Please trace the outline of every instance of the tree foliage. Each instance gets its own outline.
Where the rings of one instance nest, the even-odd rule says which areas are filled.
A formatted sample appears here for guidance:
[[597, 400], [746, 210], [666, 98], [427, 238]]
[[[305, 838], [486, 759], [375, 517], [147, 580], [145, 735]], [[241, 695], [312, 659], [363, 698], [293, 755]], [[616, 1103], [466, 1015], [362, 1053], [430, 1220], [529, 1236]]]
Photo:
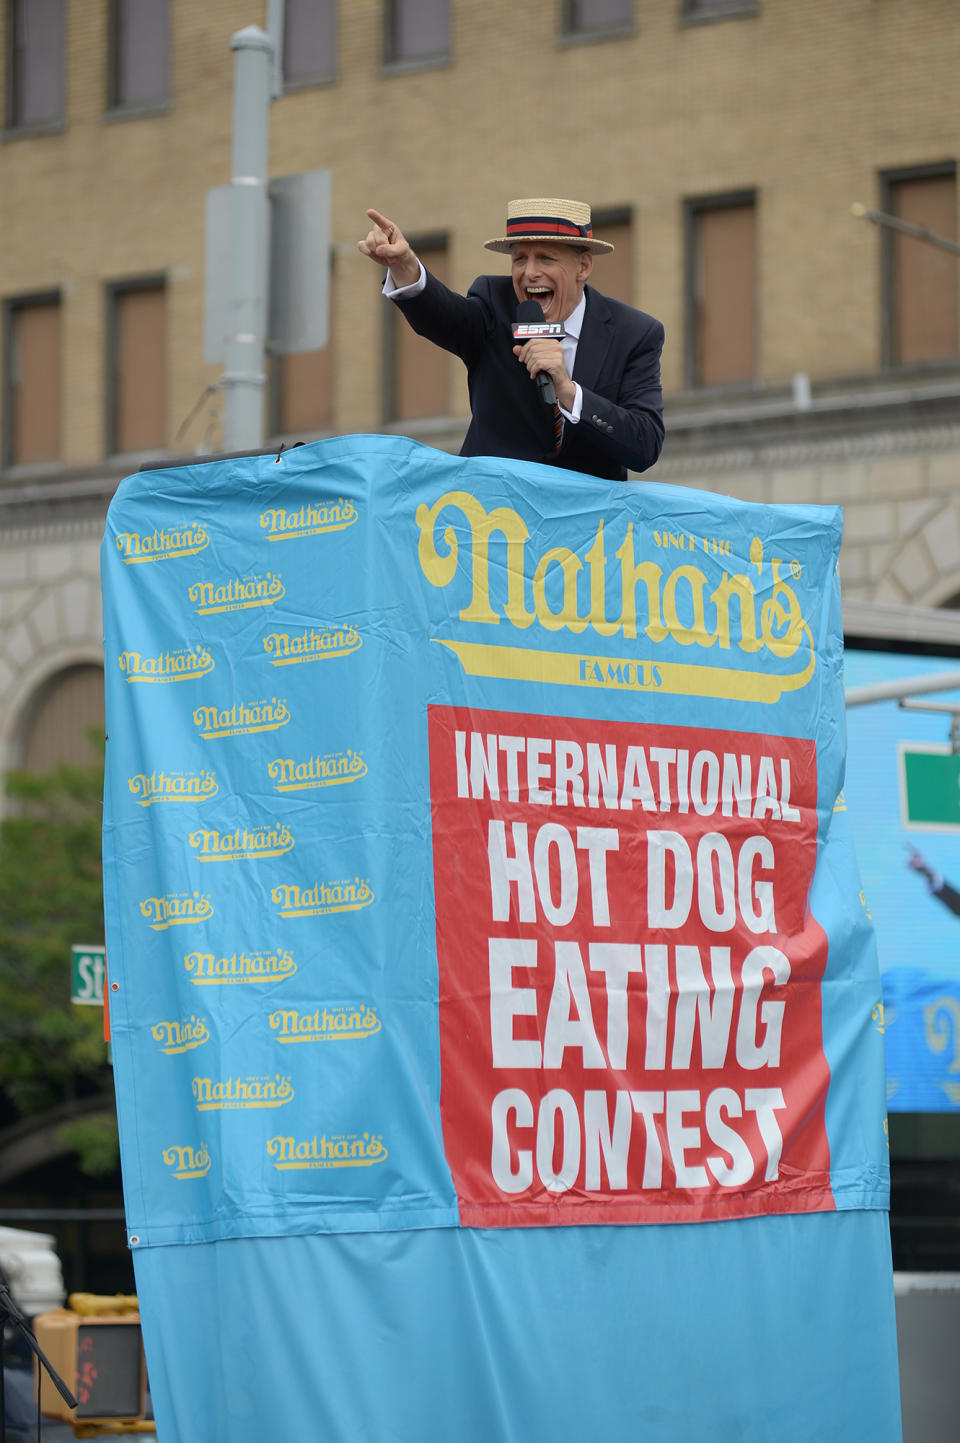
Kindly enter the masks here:
[[70, 945], [103, 943], [101, 836], [103, 769], [103, 740], [101, 732], [89, 766], [62, 765], [43, 775], [13, 772], [6, 776], [7, 814], [0, 824], [0, 1116], [8, 1123], [92, 1093], [112, 1090], [100, 1009], [70, 1004]]

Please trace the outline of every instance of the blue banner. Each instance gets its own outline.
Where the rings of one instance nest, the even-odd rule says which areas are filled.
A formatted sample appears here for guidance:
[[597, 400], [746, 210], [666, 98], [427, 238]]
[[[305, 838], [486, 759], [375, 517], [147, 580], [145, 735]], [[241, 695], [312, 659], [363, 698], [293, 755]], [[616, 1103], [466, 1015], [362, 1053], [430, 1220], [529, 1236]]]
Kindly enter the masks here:
[[[947, 1112], [960, 1110], [960, 881], [960, 757], [952, 751], [950, 705], [960, 710], [957, 689], [916, 696], [913, 701], [948, 711], [903, 709], [895, 697], [848, 709], [848, 760], [844, 790], [866, 897], [876, 931], [883, 992], [887, 1056], [887, 1105], [891, 1112]], [[958, 660], [893, 651], [849, 650], [845, 662], [846, 686], [855, 689], [893, 682], [923, 686], [958, 670]]]
[[[104, 850], [111, 1013], [126, 1204], [155, 1397], [164, 1437], [192, 1437], [186, 1415], [210, 1412], [205, 1437], [297, 1436], [322, 1390], [326, 1437], [511, 1439], [899, 1437], [887, 1208], [883, 1026], [876, 952], [843, 807], [844, 709], [837, 562], [842, 518], [834, 508], [765, 508], [657, 485], [618, 486], [522, 463], [449, 457], [400, 438], [348, 437], [283, 453], [144, 473], [121, 484], [102, 547], [109, 733]], [[775, 1333], [808, 1368], [808, 1392], [787, 1410], [766, 1351]], [[718, 1316], [744, 1367], [718, 1402], [713, 1374]], [[272, 1319], [262, 1375], [246, 1368], [253, 1318]], [[274, 1380], [283, 1357], [302, 1355], [302, 1381], [279, 1397]], [[840, 1298], [871, 1296], [852, 1344]], [[545, 1332], [541, 1301], [563, 1278], [556, 1306]], [[639, 1352], [658, 1357], [656, 1370], [626, 1366]]]

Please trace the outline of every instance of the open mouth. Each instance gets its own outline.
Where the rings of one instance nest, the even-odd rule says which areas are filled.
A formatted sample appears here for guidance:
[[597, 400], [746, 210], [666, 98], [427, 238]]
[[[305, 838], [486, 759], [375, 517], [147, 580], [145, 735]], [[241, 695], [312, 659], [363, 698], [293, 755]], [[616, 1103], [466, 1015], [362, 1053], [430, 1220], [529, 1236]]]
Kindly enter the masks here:
[[527, 299], [538, 302], [542, 307], [545, 317], [549, 320], [549, 309], [554, 300], [555, 292], [549, 287], [526, 286], [524, 291]]

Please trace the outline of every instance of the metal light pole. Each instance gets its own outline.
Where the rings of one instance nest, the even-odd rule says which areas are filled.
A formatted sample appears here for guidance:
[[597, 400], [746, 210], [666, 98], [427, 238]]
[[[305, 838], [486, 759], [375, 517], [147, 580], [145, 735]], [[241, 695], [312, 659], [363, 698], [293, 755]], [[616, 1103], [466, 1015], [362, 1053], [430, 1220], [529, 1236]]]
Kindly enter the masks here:
[[897, 217], [867, 207], [858, 202], [851, 205], [851, 213], [856, 217], [915, 238], [947, 251], [956, 256], [960, 256], [960, 244], [920, 226], [904, 221]]
[[249, 26], [231, 36], [231, 48], [235, 52], [233, 125], [230, 209], [230, 239], [226, 309], [224, 392], [224, 450], [251, 451], [262, 448], [264, 436], [265, 348], [268, 312], [270, 223], [267, 185], [269, 112], [273, 82], [273, 42], [260, 27]]
[[847, 707], [869, 704], [889, 700], [898, 700], [924, 694], [960, 688], [960, 669], [924, 677], [875, 683], [846, 689], [845, 700]]

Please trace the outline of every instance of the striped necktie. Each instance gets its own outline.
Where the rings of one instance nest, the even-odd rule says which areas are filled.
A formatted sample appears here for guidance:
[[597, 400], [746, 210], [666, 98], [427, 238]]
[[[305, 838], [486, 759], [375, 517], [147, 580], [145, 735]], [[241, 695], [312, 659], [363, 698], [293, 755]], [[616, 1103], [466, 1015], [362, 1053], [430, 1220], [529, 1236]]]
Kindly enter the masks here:
[[558, 403], [554, 401], [553, 412], [554, 443], [555, 451], [559, 452], [561, 448], [564, 426], [564, 419], [561, 413]]

